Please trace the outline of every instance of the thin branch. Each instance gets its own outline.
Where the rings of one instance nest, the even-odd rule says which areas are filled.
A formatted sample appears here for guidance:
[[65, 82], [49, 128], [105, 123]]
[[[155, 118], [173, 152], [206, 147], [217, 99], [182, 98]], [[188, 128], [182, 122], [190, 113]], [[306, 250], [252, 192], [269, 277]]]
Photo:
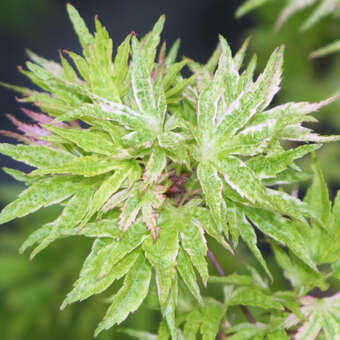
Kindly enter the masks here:
[[243, 305], [241, 305], [240, 308], [246, 317], [249, 322], [253, 324], [257, 323], [256, 322], [256, 321], [252, 315], [247, 307]]
[[[226, 276], [226, 274], [222, 267], [211, 250], [209, 248], [207, 254], [210, 259], [214, 265], [216, 269], [221, 276]], [[247, 319], [250, 323], [255, 324], [256, 322], [256, 321], [247, 307], [243, 305], [241, 305], [240, 308], [242, 312], [243, 312]]]
[[222, 267], [211, 250], [209, 248], [207, 253], [208, 255], [208, 256], [214, 265], [218, 272], [221, 276], [226, 276], [226, 274], [223, 269]]

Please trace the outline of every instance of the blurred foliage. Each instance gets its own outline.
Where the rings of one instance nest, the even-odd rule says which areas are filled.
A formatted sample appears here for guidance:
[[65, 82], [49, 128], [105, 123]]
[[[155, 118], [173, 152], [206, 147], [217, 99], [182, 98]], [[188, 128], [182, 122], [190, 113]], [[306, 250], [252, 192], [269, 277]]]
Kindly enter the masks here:
[[38, 23], [32, 20], [32, 15], [38, 16], [43, 19], [51, 16], [51, 13], [53, 16], [53, 1], [49, 0], [31, 0], [27, 1], [23, 0], [0, 0], [0, 31], [5, 32], [9, 32], [13, 34], [24, 35], [28, 28], [38, 27]]
[[[82, 263], [91, 245], [88, 239], [76, 238], [56, 243], [30, 263], [27, 256], [18, 254], [18, 250], [20, 246], [30, 233], [43, 221], [47, 221], [53, 216], [57, 216], [59, 208], [47, 208], [28, 217], [16, 220], [5, 229], [0, 229], [1, 234], [0, 241], [0, 325], [0, 339], [13, 340], [48, 339], [55, 340], [83, 339], [81, 340], [93, 339], [93, 330], [103, 315], [106, 308], [105, 296], [96, 297], [85, 302], [70, 306], [61, 312], [58, 308], [79, 272]], [[132, 316], [126, 324], [133, 328], [145, 328], [154, 331], [158, 324], [158, 320], [150, 312], [146, 313], [144, 309]], [[16, 185], [0, 185], [0, 203], [7, 203], [15, 198], [23, 188]], [[98, 337], [99, 340], [132, 339], [116, 331], [105, 332]]]
[[[274, 48], [280, 45], [285, 45], [284, 75], [281, 90], [276, 98], [278, 104], [290, 101], [319, 101], [340, 93], [340, 55], [336, 54], [317, 59], [308, 59], [309, 55], [312, 51], [333, 41], [338, 38], [340, 21], [334, 18], [328, 18], [319, 22], [307, 31], [301, 32], [299, 27], [310, 15], [310, 9], [298, 13], [288, 20], [282, 28], [277, 32], [273, 29], [282, 7], [275, 1], [270, 1], [267, 5], [259, 8], [251, 14], [255, 20], [255, 25], [244, 34], [252, 39], [250, 47], [253, 52], [257, 54], [260, 68], [264, 66], [264, 62]], [[318, 154], [328, 182], [333, 186], [340, 187], [340, 174], [338, 170], [340, 166], [340, 149], [338, 144], [324, 146]], [[322, 109], [314, 115], [320, 122], [313, 125], [317, 130], [326, 134], [338, 134], [340, 130], [340, 100]], [[304, 168], [308, 167], [308, 162]]]

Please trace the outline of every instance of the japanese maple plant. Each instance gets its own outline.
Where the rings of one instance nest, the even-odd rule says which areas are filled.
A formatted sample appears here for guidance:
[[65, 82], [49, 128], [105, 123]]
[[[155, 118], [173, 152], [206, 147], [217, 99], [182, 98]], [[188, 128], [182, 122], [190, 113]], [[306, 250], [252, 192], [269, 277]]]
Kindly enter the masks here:
[[[208, 62], [204, 65], [187, 58], [178, 61], [179, 40], [168, 51], [165, 43], [159, 44], [165, 18], [161, 16], [150, 33], [139, 39], [133, 32], [124, 40], [113, 58], [113, 43], [100, 21], [95, 19], [96, 32], [91, 34], [76, 9], [68, 4], [67, 10], [83, 50], [82, 56], [66, 50], [60, 53], [60, 62], [49, 61], [29, 51], [30, 60], [21, 70], [41, 91], [5, 84], [1, 84], [20, 93], [19, 102], [33, 104], [37, 110], [22, 109], [34, 123], [28, 124], [9, 116], [19, 132], [1, 131], [5, 135], [23, 142], [18, 144], [0, 144], [1, 153], [35, 168], [27, 174], [15, 169], [4, 168], [5, 172], [28, 185], [18, 198], [3, 209], [0, 215], [1, 224], [51, 205], [59, 204], [64, 208], [57, 219], [37, 229], [20, 248], [21, 253], [34, 245], [31, 259], [57, 239], [76, 236], [93, 238], [93, 246], [72, 289], [61, 304], [61, 309], [72, 303], [106, 291], [117, 280], [119, 287], [109, 299], [110, 305], [94, 335], [120, 324], [143, 304], [156, 308], [162, 317], [157, 335], [121, 326], [123, 331], [141, 339], [296, 339], [340, 339], [340, 294], [329, 285], [340, 275], [340, 195], [331, 203], [328, 190], [314, 152], [325, 143], [338, 140], [338, 136], [321, 136], [302, 124], [317, 121], [311, 114], [336, 99], [331, 98], [319, 103], [293, 102], [273, 107], [268, 107], [280, 88], [284, 48], [279, 46], [271, 55], [264, 70], [254, 79], [256, 57], [243, 67], [248, 41], [233, 55], [226, 40], [221, 36], [216, 50]], [[239, 239], [247, 246], [262, 268], [258, 270], [249, 265], [247, 271], [234, 272], [222, 267], [212, 250], [211, 244], [219, 243], [226, 252], [237, 256]], [[272, 283], [275, 279], [263, 253], [258, 247], [257, 234], [268, 244], [290, 285], [290, 290], [274, 290]], [[293, 162], [309, 153], [313, 154], [313, 181], [303, 200], [285, 189], [309, 177]], [[209, 283], [223, 286], [224, 298], [217, 299], [206, 295]], [[183, 77], [183, 67], [190, 68], [191, 76]], [[322, 294], [315, 294], [316, 289], [323, 290]]]

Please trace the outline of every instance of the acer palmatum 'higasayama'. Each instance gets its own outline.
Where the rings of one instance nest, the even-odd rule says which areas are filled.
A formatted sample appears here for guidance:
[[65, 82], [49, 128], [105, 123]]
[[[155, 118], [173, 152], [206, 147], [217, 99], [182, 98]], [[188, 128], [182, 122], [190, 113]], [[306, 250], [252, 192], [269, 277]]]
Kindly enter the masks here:
[[[277, 187], [307, 178], [294, 161], [339, 137], [320, 136], [302, 123], [316, 121], [310, 114], [331, 102], [334, 97], [319, 103], [293, 102], [269, 108], [272, 99], [279, 90], [282, 73], [283, 47], [277, 48], [270, 57], [264, 71], [254, 80], [256, 58], [252, 58], [248, 65], [242, 67], [248, 40], [234, 56], [223, 36], [212, 58], [204, 66], [188, 58], [177, 61], [178, 40], [168, 51], [164, 42], [158, 49], [165, 17], [161, 17], [150, 33], [139, 39], [132, 33], [122, 42], [113, 58], [113, 43], [99, 20], [95, 19], [96, 33], [90, 33], [77, 11], [68, 4], [68, 12], [83, 49], [83, 55], [63, 50], [58, 64], [28, 52], [30, 60], [21, 70], [41, 91], [2, 84], [20, 93], [20, 102], [34, 104], [36, 111], [22, 109], [33, 122], [29, 125], [9, 116], [19, 132], [1, 131], [6, 135], [22, 142], [16, 145], [1, 143], [0, 152], [36, 168], [27, 174], [5, 167], [7, 173], [28, 186], [16, 200], [4, 208], [0, 215], [0, 223], [5, 223], [51, 205], [60, 204], [64, 209], [58, 218], [36, 230], [21, 247], [21, 252], [34, 245], [31, 259], [57, 239], [79, 235], [94, 239], [91, 251], [84, 263], [78, 279], [60, 307], [106, 291], [115, 280], [124, 279], [117, 293], [110, 298], [110, 305], [95, 334], [121, 323], [149, 297], [151, 291], [156, 291], [158, 298], [154, 303], [163, 316], [157, 339], [194, 339], [199, 331], [204, 339], [228, 336], [233, 339], [286, 339], [292, 333], [298, 339], [306, 339], [307, 329], [313, 326], [316, 335], [323, 329], [327, 337], [334, 329], [324, 322], [320, 310], [326, 306], [337, 313], [337, 296], [319, 300], [306, 295], [315, 287], [327, 289], [327, 277], [337, 274], [338, 198], [332, 211], [320, 168], [314, 162], [314, 182], [304, 202]], [[251, 267], [249, 276], [230, 273], [220, 277], [209, 276], [207, 256], [220, 265], [207, 245], [213, 239], [234, 255], [241, 238], [261, 265], [268, 279], [272, 280], [272, 275], [258, 246], [254, 228], [261, 230], [274, 250], [277, 260], [293, 287], [291, 291], [271, 291], [267, 280]], [[225, 301], [217, 301], [201, 294], [208, 282], [224, 284]], [[227, 317], [239, 305], [245, 313], [249, 322]], [[190, 310], [180, 311], [181, 317], [176, 319], [176, 310], [182, 309], [177, 299], [189, 299]], [[318, 264], [333, 263], [331, 272], [321, 273]], [[318, 252], [314, 245], [324, 237], [327, 250]], [[193, 73], [186, 79], [180, 72], [186, 65]], [[143, 338], [146, 333], [125, 329], [127, 333]], [[179, 291], [190, 290], [191, 297], [178, 296]], [[247, 307], [260, 309], [255, 319]], [[282, 141], [298, 141], [300, 146], [292, 147], [293, 143], [282, 145]]]

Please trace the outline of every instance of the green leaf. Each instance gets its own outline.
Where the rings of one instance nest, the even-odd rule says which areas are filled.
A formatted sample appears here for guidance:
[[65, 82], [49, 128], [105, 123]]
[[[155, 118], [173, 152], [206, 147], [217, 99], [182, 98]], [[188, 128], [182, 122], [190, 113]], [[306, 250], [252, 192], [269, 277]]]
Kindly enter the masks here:
[[230, 245], [228, 244], [223, 236], [223, 235], [217, 228], [214, 222], [211, 217], [211, 215], [208, 209], [202, 208], [196, 208], [195, 211], [195, 216], [193, 220], [192, 221], [198, 228], [203, 229], [206, 233], [212, 237], [218, 242], [226, 249], [232, 254], [234, 254], [234, 252]]
[[314, 287], [318, 287], [322, 290], [326, 290], [329, 286], [326, 281], [322, 274], [314, 271], [307, 265], [300, 260], [295, 256], [287, 253], [277, 245], [272, 244], [272, 248], [274, 252], [275, 257], [278, 263], [284, 272], [284, 276], [290, 281], [293, 287], [301, 290], [308, 291]]
[[3, 143], [0, 146], [0, 153], [4, 154], [18, 161], [23, 162], [29, 165], [36, 167], [49, 167], [58, 166], [65, 163], [71, 162], [76, 158], [73, 155], [64, 151], [43, 146], [29, 145], [15, 145]]
[[114, 80], [112, 59], [113, 43], [108, 33], [97, 18], [95, 18], [96, 31], [93, 44], [89, 46], [86, 54], [86, 59], [88, 63], [88, 81], [92, 92], [104, 98], [114, 102], [120, 102], [119, 92]]
[[44, 225], [29, 235], [29, 236], [23, 243], [19, 249], [20, 254], [21, 254], [27, 249], [37, 243], [39, 243], [48, 236], [50, 232], [53, 227], [53, 223], [49, 223]]
[[190, 340], [196, 340], [197, 338], [197, 334], [200, 329], [200, 326], [202, 322], [202, 315], [200, 311], [201, 310], [196, 309], [192, 311], [187, 315], [186, 320], [184, 327], [184, 335], [185, 339]]
[[75, 193], [82, 188], [82, 180], [78, 177], [60, 176], [40, 180], [34, 183], [27, 189], [20, 194], [18, 199], [6, 206], [0, 213], [0, 225], [16, 218], [25, 216], [41, 208], [60, 203]]
[[216, 170], [210, 165], [200, 163], [197, 170], [197, 175], [203, 190], [206, 202], [210, 209], [213, 218], [219, 230], [223, 230], [223, 227], [225, 223], [226, 209], [226, 204], [223, 198], [222, 193], [223, 184]]
[[220, 326], [221, 321], [226, 312], [226, 306], [219, 303], [213, 301], [209, 301], [202, 311], [202, 323], [200, 329], [202, 336], [202, 340], [214, 340], [219, 332]]
[[255, 174], [261, 178], [268, 178], [276, 176], [279, 173], [285, 170], [289, 166], [293, 164], [293, 161], [304, 156], [305, 155], [320, 148], [322, 146], [319, 144], [311, 144], [309, 145], [305, 145], [279, 153], [274, 154], [266, 156], [261, 155], [256, 157], [251, 158], [251, 159], [245, 163], [255, 172]]
[[158, 137], [159, 145], [168, 153], [169, 157], [173, 159], [176, 162], [188, 165], [188, 156], [185, 145], [183, 148], [183, 144], [185, 143], [185, 139], [183, 135], [179, 133], [171, 132], [165, 132], [159, 136]]
[[126, 179], [134, 169], [134, 164], [130, 163], [122, 164], [121, 168], [115, 171], [114, 174], [109, 177], [102, 183], [98, 189], [94, 194], [92, 198], [87, 205], [87, 209], [88, 211], [83, 221], [82, 226], [98, 211], [99, 211], [112, 195], [116, 193], [122, 185]]
[[77, 68], [78, 71], [81, 76], [82, 77], [87, 81], [89, 81], [89, 69], [88, 64], [85, 59], [81, 56], [73, 52], [69, 51], [65, 51], [70, 57]]
[[138, 258], [125, 279], [122, 287], [112, 299], [112, 303], [105, 315], [103, 320], [99, 324], [95, 332], [95, 337], [102, 331], [110, 328], [116, 324], [119, 324], [126, 319], [129, 314], [137, 310], [147, 296], [151, 279], [151, 268], [142, 256]]
[[156, 110], [156, 104], [155, 99], [153, 95], [153, 86], [150, 73], [144, 56], [146, 52], [140, 45], [135, 36], [132, 36], [132, 49], [133, 53], [132, 55], [133, 65], [131, 71], [133, 94], [134, 92], [134, 99], [137, 105], [139, 111], [143, 115], [148, 117], [149, 121], [150, 129], [155, 129], [157, 133], [159, 129], [159, 123], [157, 118], [159, 118], [158, 114]]
[[165, 319], [167, 323], [168, 328], [170, 332], [172, 340], [179, 340], [178, 338], [178, 334], [176, 326], [176, 322], [175, 309], [176, 309], [178, 293], [177, 278], [174, 278], [173, 283], [166, 302], [165, 302], [164, 306], [161, 306], [161, 308], [162, 314]]
[[87, 203], [91, 198], [95, 190], [97, 185], [93, 186], [82, 188], [70, 199], [68, 201], [60, 216], [54, 221], [51, 229], [49, 233], [40, 243], [33, 251], [30, 257], [32, 259], [40, 252], [44, 249], [50, 244], [58, 238], [66, 234], [71, 230], [75, 229], [84, 217], [87, 211]]
[[81, 301], [93, 295], [101, 293], [105, 290], [116, 280], [118, 280], [129, 272], [134, 264], [142, 257], [141, 253], [137, 251], [130, 253], [114, 266], [111, 272], [98, 280], [98, 273], [100, 269], [97, 267], [96, 258], [101, 249], [106, 250], [105, 246], [111, 241], [103, 240], [96, 240], [93, 244], [92, 250], [88, 257], [85, 261], [81, 271], [79, 279], [74, 283], [74, 287], [72, 291], [68, 293], [60, 308], [64, 309], [67, 305], [77, 301]]
[[[239, 70], [243, 64], [246, 53], [247, 50], [250, 42], [250, 37], [248, 37], [243, 43], [241, 47], [235, 55], [234, 58], [234, 63], [237, 69]], [[251, 78], [252, 80], [252, 77]]]
[[[123, 232], [118, 228], [118, 217], [109, 219], [105, 219], [95, 222], [88, 223], [80, 229], [69, 231], [65, 234], [71, 236], [82, 235], [93, 238], [108, 238], [119, 239], [122, 235]], [[118, 211], [117, 213], [116, 215], [118, 215]]]
[[122, 230], [128, 230], [132, 224], [133, 224], [136, 219], [138, 214], [142, 207], [142, 199], [143, 195], [142, 194], [138, 189], [139, 188], [135, 188], [130, 191], [129, 195], [124, 204], [121, 210], [122, 210], [120, 217], [119, 225]]
[[[199, 99], [198, 116], [198, 122], [200, 137], [202, 140], [202, 144], [208, 143], [208, 140], [211, 136], [211, 129], [214, 124], [215, 119], [216, 119], [219, 101], [220, 98], [224, 89], [224, 81], [226, 77], [228, 70], [228, 66], [232, 61], [231, 56], [231, 52], [229, 47], [222, 37], [220, 37], [220, 42], [223, 49], [222, 53], [220, 57], [218, 67], [216, 71], [213, 79], [208, 86], [204, 89], [200, 95]], [[222, 41], [224, 42], [222, 45]]]
[[331, 212], [331, 201], [330, 203], [328, 188], [323, 175], [319, 164], [314, 154], [313, 161], [313, 167], [312, 165], [313, 173], [313, 185], [309, 188], [305, 197], [305, 201], [309, 204], [311, 208], [321, 221], [326, 225], [327, 225], [330, 218]]
[[230, 187], [234, 190], [243, 198], [245, 198], [254, 203], [261, 203], [266, 196], [266, 190], [262, 183], [258, 179], [249, 167], [242, 161], [235, 157], [229, 157], [228, 159], [224, 159], [219, 161], [218, 166], [219, 170], [221, 171], [226, 182]]
[[161, 229], [159, 236], [156, 243], [149, 237], [143, 244], [143, 248], [146, 257], [155, 269], [156, 273], [156, 280], [159, 299], [161, 306], [165, 304], [170, 293], [171, 287], [176, 275], [176, 260], [179, 249], [178, 233], [171, 220], [164, 220], [160, 219], [159, 222]]
[[146, 38], [146, 41], [143, 47], [143, 49], [145, 57], [145, 63], [147, 67], [148, 70], [151, 71], [154, 61], [156, 54], [156, 50], [160, 40], [160, 35], [163, 29], [164, 24], [165, 20], [165, 15], [162, 15], [157, 21], [153, 28], [153, 29], [148, 35]]
[[210, 276], [209, 279], [209, 283], [221, 283], [231, 285], [250, 285], [254, 282], [253, 281], [252, 277], [245, 275], [233, 274], [229, 274], [231, 275], [223, 276]]
[[128, 62], [130, 51], [130, 42], [132, 34], [129, 34], [125, 39], [122, 44], [118, 47], [116, 56], [114, 60], [114, 67], [113, 71], [115, 83], [116, 83], [120, 91], [120, 95], [122, 95], [124, 88], [124, 81], [128, 73], [129, 68], [128, 67]]
[[[201, 226], [194, 223], [195, 216], [189, 215], [184, 215], [183, 222], [186, 226], [180, 230], [180, 237], [182, 246], [189, 256], [193, 264], [200, 275], [204, 284], [206, 285], [209, 276], [208, 272], [208, 268], [206, 258], [207, 251], [208, 249], [206, 240], [204, 236], [204, 232]], [[189, 220], [184, 217], [189, 216]]]
[[340, 40], [337, 40], [325, 46], [313, 51], [314, 52], [310, 53], [309, 58], [318, 58], [326, 56], [330, 54], [337, 53], [340, 51]]
[[172, 65], [176, 60], [178, 53], [180, 45], [180, 39], [177, 39], [171, 47], [168, 53], [165, 61], [166, 65]]
[[27, 88], [22, 87], [9, 84], [8, 83], [0, 82], [0, 86], [4, 87], [8, 89], [12, 90], [25, 96], [30, 96], [34, 94], [36, 92]]
[[121, 167], [122, 162], [114, 159], [102, 156], [96, 155], [92, 155], [88, 156], [81, 156], [77, 158], [70, 162], [64, 164], [51, 167], [44, 167], [34, 171], [29, 174], [31, 176], [38, 176], [50, 174], [64, 174], [81, 175], [86, 177], [90, 177], [95, 176], [106, 173], [110, 171]]
[[179, 251], [177, 258], [177, 269], [182, 278], [192, 295], [196, 298], [199, 303], [203, 305], [204, 303], [200, 293], [200, 289], [198, 285], [196, 275], [190, 259], [186, 252], [180, 248]]
[[306, 246], [304, 240], [295, 225], [290, 221], [274, 214], [268, 211], [257, 209], [245, 209], [246, 214], [257, 227], [263, 232], [277, 241], [286, 245], [291, 249], [293, 253], [314, 270], [317, 271], [316, 265], [314, 263], [306, 252]]
[[26, 48], [26, 53], [29, 58], [35, 63], [41, 66], [52, 73], [60, 76], [63, 72], [61, 65], [51, 60], [48, 60], [42, 57], [27, 49]]
[[69, 62], [60, 52], [60, 57], [63, 69], [63, 75], [64, 77], [67, 81], [75, 83], [79, 81], [78, 75]]
[[240, 234], [242, 238], [249, 248], [253, 254], [262, 266], [266, 273], [269, 277], [272, 281], [273, 280], [272, 276], [262, 255], [260, 251], [257, 246], [257, 241], [256, 234], [253, 228], [248, 221], [244, 215], [240, 215], [237, 222], [240, 230]]
[[29, 181], [32, 180], [28, 177], [26, 175], [24, 172], [14, 169], [3, 167], [5, 168], [2, 168], [3, 171], [14, 179], [18, 181], [23, 182], [27, 184], [29, 184], [33, 181]]
[[240, 305], [252, 306], [261, 308], [266, 309], [273, 309], [282, 310], [283, 306], [278, 302], [271, 297], [260, 290], [255, 288], [249, 287], [241, 287], [235, 289], [232, 294], [230, 300], [226, 302], [229, 306]]
[[236, 134], [257, 112], [262, 110], [267, 106], [278, 91], [281, 78], [283, 58], [283, 48], [279, 48], [274, 51], [270, 57], [265, 69], [257, 79], [255, 83], [250, 86], [240, 93], [238, 97], [231, 102], [228, 108], [224, 111], [222, 116], [219, 121], [217, 135], [223, 137], [219, 143], [223, 145], [231, 136]]
[[323, 18], [333, 13], [337, 9], [338, 1], [336, 0], [325, 0], [320, 3], [320, 4], [315, 10], [310, 17], [306, 20], [301, 29], [306, 30], [310, 28]]
[[282, 191], [274, 190], [268, 188], [267, 191], [268, 198], [271, 202], [272, 206], [274, 206], [278, 212], [279, 212], [283, 215], [287, 215], [295, 218], [305, 223], [304, 216], [312, 217], [316, 219], [318, 218], [316, 213], [311, 209], [309, 205], [290, 195]]
[[187, 63], [187, 60], [183, 60], [183, 61], [176, 63], [175, 63], [168, 67], [167, 72], [164, 77], [163, 79], [164, 89], [166, 91], [173, 85], [176, 78], [179, 74], [180, 72]]
[[300, 11], [313, 4], [317, 0], [303, 0], [299, 2], [293, 1], [287, 3], [287, 4], [282, 11], [277, 21], [276, 26], [275, 26], [277, 30], [294, 14], [299, 11]]
[[93, 153], [97, 153], [114, 157], [122, 158], [128, 156], [127, 150], [126, 152], [121, 145], [114, 144], [110, 136], [105, 133], [89, 129], [65, 129], [57, 128], [52, 126], [48, 126], [47, 129], [60, 136], [73, 143], [87, 152]]
[[142, 218], [148, 229], [151, 233], [154, 241], [156, 242], [158, 238], [159, 234], [159, 229], [157, 215], [156, 211], [158, 211], [162, 206], [166, 198], [163, 194], [164, 190], [164, 186], [155, 186], [145, 192], [142, 198]]
[[146, 165], [146, 168], [144, 173], [143, 178], [146, 183], [157, 183], [157, 182], [163, 173], [164, 170], [167, 164], [167, 160], [165, 152], [158, 147], [156, 145], [152, 150], [150, 157]]
[[170, 89], [166, 91], [167, 102], [170, 104], [172, 99], [173, 99], [173, 102], [176, 103], [180, 101], [180, 99], [176, 99], [171, 98], [177, 95], [180, 95], [181, 92], [185, 90], [188, 86], [192, 84], [197, 77], [197, 75], [192, 75], [192, 76], [183, 80], [177, 82], [175, 86], [174, 86]]
[[85, 23], [81, 17], [80, 17], [79, 13], [71, 4], [67, 4], [67, 10], [75, 31], [84, 50], [87, 50], [88, 46], [88, 45], [93, 43], [93, 37], [89, 31]]
[[310, 142], [322, 143], [326, 143], [340, 140], [340, 138], [338, 135], [332, 136], [321, 136], [316, 133], [313, 133], [311, 129], [299, 126], [288, 126], [284, 131], [282, 137], [282, 138], [293, 141]]
[[119, 242], [112, 242], [108, 245], [108, 249], [102, 253], [98, 257], [98, 268], [100, 268], [100, 272], [98, 274], [98, 278], [101, 278], [105, 276], [110, 273], [113, 267], [128, 254], [141, 245], [148, 236], [146, 233], [146, 229], [144, 224], [137, 222], [128, 230], [120, 235]]
[[247, 0], [240, 6], [238, 8], [235, 14], [236, 18], [239, 18], [245, 15], [255, 9], [261, 6], [270, 0]]

